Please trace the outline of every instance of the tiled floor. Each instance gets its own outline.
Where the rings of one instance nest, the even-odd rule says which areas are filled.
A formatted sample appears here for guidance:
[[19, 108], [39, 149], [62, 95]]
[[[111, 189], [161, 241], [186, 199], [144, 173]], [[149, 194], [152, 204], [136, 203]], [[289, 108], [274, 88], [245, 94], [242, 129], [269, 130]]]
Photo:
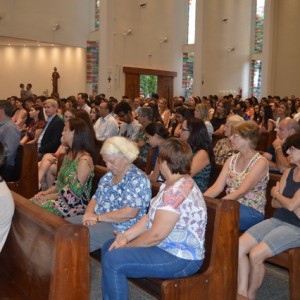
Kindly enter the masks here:
[[[257, 296], [257, 300], [288, 300], [289, 298], [288, 276], [288, 272], [281, 268], [274, 266], [270, 264], [266, 264], [266, 274], [264, 282]], [[101, 280], [101, 273], [100, 266], [99, 262], [92, 258], [91, 261], [91, 287], [90, 300], [98, 300], [102, 299], [100, 284]], [[152, 297], [152, 296], [130, 283], [129, 292], [129, 300], [151, 300], [156, 299]]]

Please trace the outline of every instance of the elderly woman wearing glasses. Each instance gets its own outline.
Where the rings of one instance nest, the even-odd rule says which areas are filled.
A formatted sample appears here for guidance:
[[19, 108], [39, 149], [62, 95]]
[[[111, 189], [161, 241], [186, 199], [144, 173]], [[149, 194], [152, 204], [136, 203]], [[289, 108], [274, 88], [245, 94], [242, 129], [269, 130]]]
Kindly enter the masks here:
[[[258, 290], [263, 282], [264, 274], [264, 262], [266, 259], [291, 248], [300, 247], [300, 133], [288, 137], [285, 143], [285, 148], [290, 158], [291, 163], [296, 166], [286, 169], [279, 182], [271, 189], [271, 195], [273, 196], [272, 205], [276, 210], [273, 217], [262, 222], [252, 227], [240, 237], [239, 246], [239, 265], [238, 288], [238, 293], [250, 299], [255, 299]], [[248, 257], [251, 256], [251, 261]]]
[[240, 230], [244, 231], [263, 220], [264, 216], [264, 208], [266, 201], [266, 188], [269, 177], [268, 161], [255, 150], [260, 131], [256, 123], [252, 121], [245, 121], [232, 128], [232, 134], [230, 138], [233, 149], [239, 152], [228, 158], [222, 169], [221, 173], [214, 184], [203, 195], [215, 198], [222, 192], [226, 185], [226, 196], [222, 199], [233, 200], [238, 200], [240, 203]]

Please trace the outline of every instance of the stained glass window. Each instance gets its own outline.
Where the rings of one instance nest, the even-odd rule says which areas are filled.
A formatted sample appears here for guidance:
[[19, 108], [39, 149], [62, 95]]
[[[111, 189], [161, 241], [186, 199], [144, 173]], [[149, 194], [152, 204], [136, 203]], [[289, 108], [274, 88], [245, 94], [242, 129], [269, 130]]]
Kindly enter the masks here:
[[194, 44], [195, 42], [195, 30], [196, 12], [196, 0], [188, 0], [188, 38], [188, 44]]
[[194, 52], [184, 52], [183, 55], [183, 69], [182, 82], [182, 86], [185, 90], [185, 97], [188, 97], [192, 95], [193, 87], [193, 80], [194, 74], [193, 76], [194, 66]]
[[100, 0], [95, 0], [95, 30], [99, 30], [100, 22]]
[[91, 87], [93, 94], [97, 94], [98, 92], [98, 80], [99, 60], [99, 46], [98, 42], [94, 41], [87, 41], [86, 62], [87, 67], [86, 74], [86, 81], [87, 85]]
[[251, 63], [251, 92], [252, 96], [254, 96], [258, 98], [260, 98], [261, 92], [261, 79], [262, 61], [260, 60], [252, 60]]
[[261, 53], [263, 48], [263, 42], [264, 22], [264, 14], [265, 0], [257, 0], [256, 3], [256, 9], [255, 28], [255, 39], [254, 52], [257, 53]]

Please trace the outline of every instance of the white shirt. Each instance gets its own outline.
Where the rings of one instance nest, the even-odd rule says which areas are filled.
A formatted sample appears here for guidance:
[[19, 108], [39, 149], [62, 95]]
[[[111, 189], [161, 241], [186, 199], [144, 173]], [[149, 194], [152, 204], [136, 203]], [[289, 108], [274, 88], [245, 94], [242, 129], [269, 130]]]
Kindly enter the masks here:
[[89, 114], [90, 114], [91, 108], [92, 107], [88, 106], [89, 105], [85, 103], [82, 107], [78, 107], [78, 109], [83, 109], [84, 110]]
[[5, 242], [11, 225], [11, 221], [13, 216], [14, 210], [14, 203], [12, 195], [5, 182], [6, 181], [0, 181], [0, 253], [2, 249]]
[[118, 135], [119, 129], [119, 128], [118, 124], [116, 120], [112, 115], [111, 113], [104, 117], [105, 118], [101, 117], [99, 118], [94, 125], [94, 128], [97, 140], [104, 140], [113, 136], [114, 136]]
[[122, 123], [120, 126], [119, 136], [123, 136], [128, 138], [134, 141], [136, 141], [139, 133], [140, 129], [142, 126], [138, 121], [134, 119], [130, 124], [126, 123]]

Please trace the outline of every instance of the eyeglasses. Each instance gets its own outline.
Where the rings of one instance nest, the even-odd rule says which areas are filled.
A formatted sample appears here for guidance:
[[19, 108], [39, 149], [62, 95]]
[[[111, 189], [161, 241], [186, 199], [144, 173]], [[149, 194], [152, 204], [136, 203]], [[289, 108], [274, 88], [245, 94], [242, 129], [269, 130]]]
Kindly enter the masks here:
[[103, 107], [99, 106], [99, 109], [109, 109], [107, 107]]

